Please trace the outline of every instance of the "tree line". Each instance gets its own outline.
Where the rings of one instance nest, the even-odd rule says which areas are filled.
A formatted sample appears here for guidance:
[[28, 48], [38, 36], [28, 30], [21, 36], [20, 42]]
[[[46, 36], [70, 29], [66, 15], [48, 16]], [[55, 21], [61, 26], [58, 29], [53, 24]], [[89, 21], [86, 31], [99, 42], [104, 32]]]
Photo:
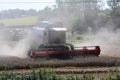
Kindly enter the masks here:
[[107, 0], [107, 4], [108, 8], [104, 7], [106, 6], [103, 1], [104, 0], [56, 0], [56, 5], [53, 5], [54, 8], [52, 8], [48, 6], [46, 7], [42, 10], [37, 11], [33, 9], [25, 10], [16, 9], [12, 10], [5, 10], [0, 12], [0, 18], [13, 18], [17, 17], [32, 16], [39, 16], [39, 20], [41, 21], [46, 20], [56, 22], [58, 21], [63, 23], [64, 25], [65, 26], [74, 31], [79, 33], [83, 33], [87, 31], [95, 32], [101, 28], [108, 28], [114, 30], [118, 30], [120, 27], [120, 0]]
[[6, 10], [0, 11], [0, 19], [11, 18], [22, 17], [29, 16], [33, 16], [38, 15], [38, 12], [34, 9], [25, 10], [19, 9], [8, 9], [10, 10]]
[[40, 12], [42, 12], [39, 17], [40, 17], [41, 20], [59, 21], [60, 21], [65, 24], [63, 25], [74, 31], [80, 33], [84, 33], [89, 31], [91, 32], [95, 32], [99, 30], [101, 28], [105, 28], [115, 31], [119, 29], [120, 27], [120, 0], [107, 0], [107, 5], [105, 4], [103, 0], [56, 0], [56, 6], [54, 6], [54, 9], [52, 9], [48, 7], [47, 7], [42, 11]]

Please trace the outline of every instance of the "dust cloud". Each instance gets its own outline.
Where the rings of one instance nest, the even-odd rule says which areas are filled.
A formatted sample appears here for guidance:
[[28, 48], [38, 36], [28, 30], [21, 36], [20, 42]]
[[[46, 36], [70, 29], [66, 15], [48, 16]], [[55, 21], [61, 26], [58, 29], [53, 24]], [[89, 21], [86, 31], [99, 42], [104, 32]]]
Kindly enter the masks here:
[[[14, 56], [22, 58], [27, 58], [28, 57], [27, 54], [28, 52], [31, 48], [33, 42], [33, 38], [30, 32], [25, 32], [27, 33], [23, 35], [25, 36], [19, 40], [11, 40], [13, 39], [10, 39], [14, 37], [10, 35], [10, 32], [8, 35], [9, 29], [6, 33], [3, 29], [0, 34], [0, 54], [1, 58], [3, 56]], [[13, 33], [12, 31], [11, 33]]]
[[[119, 48], [120, 44], [120, 30], [114, 31], [110, 29], [106, 28], [101, 28], [100, 30], [95, 33], [94, 33], [90, 31], [85, 34], [83, 34], [81, 35], [82, 39], [83, 39], [81, 43], [75, 43], [75, 45], [80, 46], [98, 46], [96, 45], [100, 46], [101, 50], [101, 52], [100, 56], [105, 56], [120, 57], [120, 46]], [[34, 41], [34, 37], [31, 32], [27, 31], [29, 32], [26, 32], [26, 36], [25, 34], [24, 37], [21, 39], [17, 41], [13, 41], [8, 39], [9, 37], [10, 39], [10, 35], [7, 34], [9, 33], [2, 33], [5, 31], [0, 31], [0, 56], [14, 56], [22, 58], [26, 58], [28, 57], [27, 55], [28, 51], [32, 48], [30, 47], [34, 47], [33, 43], [34, 44], [35, 44]], [[6, 39], [7, 38], [7, 41]]]
[[[83, 41], [81, 44], [80, 42], [79, 46], [96, 46], [96, 45], [100, 46], [101, 50], [101, 52], [100, 56], [109, 56], [116, 57], [120, 57], [120, 46], [119, 48], [120, 44], [120, 30], [114, 31], [107, 28], [101, 28], [100, 30], [95, 33], [90, 32], [86, 34], [82, 35]], [[78, 45], [78, 43], [76, 44], [74, 45]]]

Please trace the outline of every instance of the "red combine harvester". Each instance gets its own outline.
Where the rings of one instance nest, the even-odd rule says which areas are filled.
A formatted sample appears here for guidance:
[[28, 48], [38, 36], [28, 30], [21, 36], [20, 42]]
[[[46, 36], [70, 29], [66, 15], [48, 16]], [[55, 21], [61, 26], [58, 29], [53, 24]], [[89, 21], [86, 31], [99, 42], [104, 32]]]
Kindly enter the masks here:
[[29, 57], [34, 59], [38, 57], [43, 57], [47, 59], [50, 58], [59, 58], [64, 59], [71, 58], [75, 56], [98, 56], [100, 55], [100, 51], [101, 51], [99, 46], [88, 46], [78, 47], [74, 47], [74, 46], [70, 44], [66, 44], [66, 35], [67, 29], [63, 27], [61, 27], [60, 23], [59, 26], [57, 22], [57, 24], [52, 24], [48, 22], [44, 21], [42, 22], [41, 23], [39, 28], [34, 28], [33, 33], [35, 37], [35, 39], [37, 43], [40, 46], [36, 48], [38, 49], [31, 49], [29, 53], [28, 52]]

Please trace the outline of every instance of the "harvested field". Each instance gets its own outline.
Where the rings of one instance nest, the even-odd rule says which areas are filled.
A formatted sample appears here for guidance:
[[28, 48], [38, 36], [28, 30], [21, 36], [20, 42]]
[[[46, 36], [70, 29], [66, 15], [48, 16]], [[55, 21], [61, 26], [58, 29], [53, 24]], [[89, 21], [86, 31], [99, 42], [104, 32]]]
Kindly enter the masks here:
[[109, 57], [92, 57], [76, 58], [64, 60], [52, 59], [48, 60], [44, 59], [38, 59], [32, 60], [24, 59], [16, 57], [10, 56], [1, 56], [0, 59], [0, 70], [9, 69], [28, 69], [32, 67], [36, 68], [43, 67], [55, 67], [53, 68], [57, 67], [55, 68], [62, 67], [87, 67], [91, 66], [95, 67], [93, 66], [98, 67], [110, 67], [115, 66], [119, 64], [120, 64], [120, 60], [119, 58]]

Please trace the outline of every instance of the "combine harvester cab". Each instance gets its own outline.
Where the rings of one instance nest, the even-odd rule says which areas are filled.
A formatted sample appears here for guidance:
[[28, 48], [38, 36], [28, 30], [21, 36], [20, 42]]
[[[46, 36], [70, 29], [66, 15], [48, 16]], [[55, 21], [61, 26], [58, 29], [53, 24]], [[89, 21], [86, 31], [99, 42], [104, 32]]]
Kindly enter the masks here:
[[99, 46], [87, 46], [79, 47], [75, 47], [71, 44], [67, 44], [66, 41], [66, 35], [67, 29], [63, 27], [60, 26], [62, 25], [47, 23], [49, 22], [41, 22], [40, 27], [36, 28], [35, 27], [35, 31], [34, 33], [35, 39], [37, 43], [40, 46], [36, 49], [29, 50], [31, 51], [28, 54], [29, 57], [34, 59], [38, 57], [42, 57], [47, 59], [50, 58], [59, 58], [66, 59], [71, 58], [75, 56], [98, 56], [100, 55], [100, 51], [101, 51]]

